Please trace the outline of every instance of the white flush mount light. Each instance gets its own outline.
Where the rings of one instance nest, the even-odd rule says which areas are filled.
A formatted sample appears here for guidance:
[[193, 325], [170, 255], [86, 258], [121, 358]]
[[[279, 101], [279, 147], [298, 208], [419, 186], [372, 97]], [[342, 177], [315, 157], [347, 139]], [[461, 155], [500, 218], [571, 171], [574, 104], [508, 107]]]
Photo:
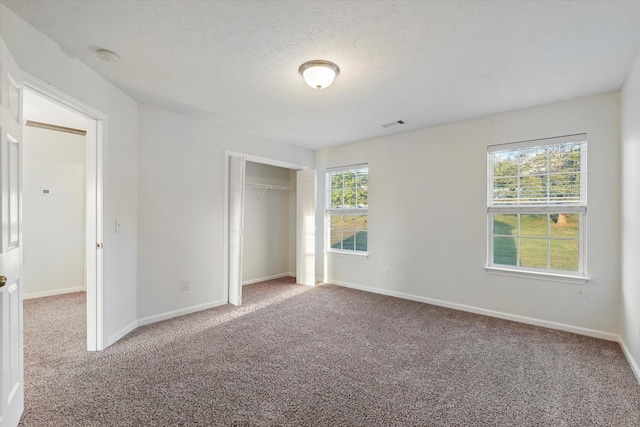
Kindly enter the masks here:
[[335, 64], [331, 62], [322, 60], [314, 60], [305, 63], [300, 66], [299, 71], [307, 84], [311, 87], [318, 90], [323, 89], [331, 85], [340, 71], [339, 67]]
[[106, 62], [110, 63], [114, 63], [118, 62], [119, 58], [117, 54], [111, 51], [104, 49], [98, 49], [96, 52], [98, 58], [103, 61]]

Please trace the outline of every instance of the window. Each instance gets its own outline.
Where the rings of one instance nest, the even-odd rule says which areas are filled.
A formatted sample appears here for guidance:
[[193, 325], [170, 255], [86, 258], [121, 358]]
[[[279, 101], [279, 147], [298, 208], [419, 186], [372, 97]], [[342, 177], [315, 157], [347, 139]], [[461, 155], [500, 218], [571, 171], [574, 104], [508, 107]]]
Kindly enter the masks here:
[[587, 143], [586, 134], [491, 146], [488, 147], [488, 268], [527, 272], [570, 277], [585, 277], [585, 232], [587, 204], [586, 195], [586, 163]]
[[339, 168], [327, 169], [326, 174], [326, 218], [327, 222], [328, 244], [327, 251], [345, 251], [355, 253], [366, 254], [368, 249], [368, 164]]

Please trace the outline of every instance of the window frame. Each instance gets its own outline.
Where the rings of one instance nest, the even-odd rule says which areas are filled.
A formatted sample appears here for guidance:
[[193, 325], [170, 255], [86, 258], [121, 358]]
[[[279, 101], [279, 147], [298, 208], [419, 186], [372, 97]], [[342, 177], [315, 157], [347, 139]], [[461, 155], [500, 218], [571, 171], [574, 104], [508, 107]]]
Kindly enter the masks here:
[[[368, 215], [369, 206], [368, 203], [368, 183], [367, 186], [367, 203], [366, 207], [345, 207], [331, 208], [332, 190], [332, 178], [333, 174], [341, 172], [359, 171], [366, 168], [368, 179], [369, 173], [369, 167], [367, 163], [359, 164], [330, 168], [325, 169], [325, 252], [335, 254], [353, 257], [364, 258], [368, 257], [369, 253], [369, 238]], [[337, 249], [331, 247], [331, 235], [332, 229], [331, 218], [333, 215], [362, 216], [367, 216], [367, 251], [359, 251], [355, 249], [355, 241], [354, 244], [354, 249]]]
[[[485, 268], [489, 273], [504, 275], [578, 284], [584, 284], [589, 280], [587, 273], [587, 245], [586, 241], [587, 215], [587, 134], [582, 134], [487, 146], [487, 254]], [[528, 201], [522, 202], [520, 196], [514, 199], [514, 203], [495, 203], [493, 198], [494, 186], [494, 167], [493, 159], [494, 153], [509, 151], [516, 152], [535, 147], [546, 147], [568, 143], [580, 143], [580, 197], [578, 201], [572, 200], [567, 203], [562, 203], [557, 199], [551, 199], [547, 190], [547, 202], [532, 203]], [[494, 263], [494, 215], [517, 215], [517, 234], [510, 236], [517, 240], [516, 253], [516, 265], [498, 264]], [[571, 271], [551, 268], [551, 243], [555, 240], [577, 240], [579, 253], [578, 258], [578, 271]], [[547, 241], [547, 268], [520, 266], [520, 243], [522, 238], [529, 239], [538, 239]], [[551, 233], [550, 218], [554, 214], [578, 214], [579, 226], [577, 239], [552, 237]], [[521, 236], [520, 220], [522, 215], [547, 215], [547, 236]], [[553, 173], [548, 167], [545, 174], [548, 184]], [[518, 168], [518, 181], [523, 175]], [[518, 190], [523, 191], [519, 185]]]

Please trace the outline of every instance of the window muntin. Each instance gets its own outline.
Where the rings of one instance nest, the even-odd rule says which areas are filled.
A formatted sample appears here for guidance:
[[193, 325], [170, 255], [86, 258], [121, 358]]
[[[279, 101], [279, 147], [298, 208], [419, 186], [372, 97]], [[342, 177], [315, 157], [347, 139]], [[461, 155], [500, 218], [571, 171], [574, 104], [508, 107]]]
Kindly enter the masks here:
[[586, 172], [586, 134], [494, 146], [488, 147], [488, 266], [527, 271], [585, 275]]
[[332, 251], [344, 251], [360, 253], [367, 253], [368, 249], [368, 165], [357, 165], [348, 167], [331, 169], [326, 171], [326, 214], [328, 238], [329, 242], [327, 250]]

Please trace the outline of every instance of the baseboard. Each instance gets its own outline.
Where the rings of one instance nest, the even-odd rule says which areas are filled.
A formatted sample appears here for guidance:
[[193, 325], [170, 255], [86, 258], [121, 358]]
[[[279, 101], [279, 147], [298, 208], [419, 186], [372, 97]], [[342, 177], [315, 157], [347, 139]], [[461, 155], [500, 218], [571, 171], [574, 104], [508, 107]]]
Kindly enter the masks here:
[[345, 287], [380, 294], [434, 305], [473, 313], [522, 323], [554, 329], [611, 341], [618, 342], [620, 338], [616, 334], [580, 327], [553, 322], [540, 319], [523, 316], [491, 310], [429, 298], [388, 290], [380, 289], [343, 282], [333, 280], [329, 280], [327, 283]]
[[286, 273], [282, 273], [278, 274], [250, 280], [246, 281], [243, 281], [242, 286], [248, 285], [265, 281], [270, 280], [277, 279], [285, 277], [295, 277], [295, 273], [288, 272]]
[[49, 291], [25, 293], [23, 296], [23, 299], [31, 299], [52, 296], [59, 295], [69, 293], [85, 291], [85, 287], [74, 287], [70, 288], [67, 288]]
[[107, 342], [105, 348], [110, 346], [118, 341], [132, 331], [138, 327], [138, 321], [133, 321], [122, 329], [109, 337], [108, 336]]
[[155, 315], [140, 319], [137, 321], [138, 326], [142, 326], [150, 324], [196, 312], [219, 306], [226, 304], [227, 302], [223, 300], [219, 300], [208, 303], [193, 306], [178, 310], [166, 312], [161, 314]]
[[628, 362], [638, 382], [640, 383], [640, 368], [635, 360], [622, 337], [619, 337], [619, 343]]

